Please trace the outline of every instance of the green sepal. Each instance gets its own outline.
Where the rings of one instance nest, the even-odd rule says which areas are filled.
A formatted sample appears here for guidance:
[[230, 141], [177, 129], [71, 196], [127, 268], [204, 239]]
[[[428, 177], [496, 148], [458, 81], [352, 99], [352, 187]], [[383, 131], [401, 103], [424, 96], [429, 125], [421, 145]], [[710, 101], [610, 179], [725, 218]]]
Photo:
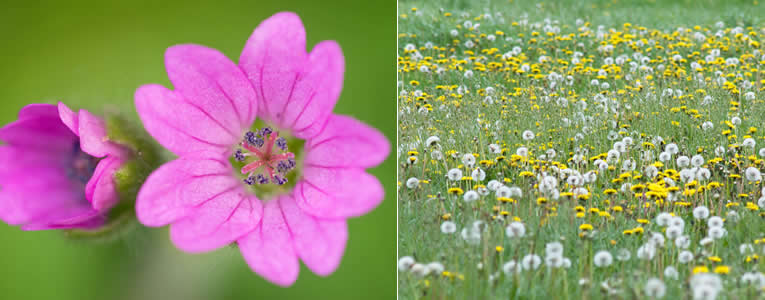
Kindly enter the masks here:
[[129, 151], [129, 157], [114, 174], [115, 188], [119, 198], [118, 203], [108, 211], [106, 224], [94, 230], [76, 229], [64, 230], [66, 236], [75, 239], [102, 241], [109, 241], [131, 229], [136, 227], [135, 203], [138, 192], [148, 176], [162, 163], [159, 148], [142, 128], [137, 128], [133, 123], [116, 113], [108, 113], [105, 119], [107, 134], [109, 141], [120, 145]]

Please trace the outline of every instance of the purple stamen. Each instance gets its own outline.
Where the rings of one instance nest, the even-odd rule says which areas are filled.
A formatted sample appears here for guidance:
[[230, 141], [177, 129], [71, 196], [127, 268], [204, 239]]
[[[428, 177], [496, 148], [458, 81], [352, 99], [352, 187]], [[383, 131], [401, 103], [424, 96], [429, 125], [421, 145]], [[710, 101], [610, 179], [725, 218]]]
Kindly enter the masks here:
[[287, 149], [287, 140], [282, 137], [278, 137], [275, 142], [277, 147], [281, 149], [282, 151], [286, 151]]
[[253, 132], [249, 131], [245, 133], [244, 140], [249, 144], [256, 147], [261, 147], [264, 145], [265, 141], [260, 137]]
[[262, 174], [258, 174], [256, 177], [256, 179], [257, 183], [261, 184], [265, 184], [269, 183], [269, 179], [265, 176]]
[[265, 127], [261, 129], [259, 133], [261, 137], [266, 137], [272, 133], [274, 131], [269, 127]]
[[273, 176], [275, 183], [279, 184], [277, 185], [282, 185], [288, 182], [287, 178], [286, 177], [282, 177], [278, 175], [275, 175]]
[[234, 152], [234, 157], [237, 161], [242, 162], [245, 160], [245, 156], [241, 150], [242, 149], [237, 149], [235, 153]]

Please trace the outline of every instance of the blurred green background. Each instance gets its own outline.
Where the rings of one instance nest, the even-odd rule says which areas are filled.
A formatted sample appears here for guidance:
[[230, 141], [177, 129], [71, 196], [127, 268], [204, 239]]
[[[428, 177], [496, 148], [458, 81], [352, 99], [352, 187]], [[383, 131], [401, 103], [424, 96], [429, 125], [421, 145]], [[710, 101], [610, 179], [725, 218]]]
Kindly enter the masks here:
[[[258, 23], [278, 11], [294, 11], [300, 15], [306, 27], [309, 48], [322, 40], [336, 39], [343, 49], [346, 61], [345, 85], [335, 113], [349, 114], [382, 130], [392, 143], [395, 139], [395, 104], [389, 100], [394, 96], [395, 1], [288, 1], [35, 1], [3, 2], [0, 19], [0, 123], [5, 124], [14, 120], [19, 109], [29, 103], [63, 101], [73, 108], [85, 108], [95, 112], [114, 108], [137, 121], [132, 94], [141, 84], [158, 83], [171, 87], [164, 69], [163, 55], [166, 48], [178, 43], [196, 43], [218, 49], [236, 62], [245, 42]], [[141, 229], [114, 242], [97, 244], [68, 240], [56, 231], [25, 232], [0, 223], [0, 289], [3, 299], [232, 299], [390, 299], [396, 296], [396, 243], [395, 156], [391, 155], [385, 163], [372, 171], [386, 186], [386, 200], [369, 215], [349, 221], [349, 242], [340, 268], [328, 278], [319, 277], [302, 266], [299, 278], [293, 287], [284, 289], [270, 284], [250, 270], [236, 249], [229, 247], [208, 254], [192, 255], [176, 250], [169, 241], [167, 228]]]

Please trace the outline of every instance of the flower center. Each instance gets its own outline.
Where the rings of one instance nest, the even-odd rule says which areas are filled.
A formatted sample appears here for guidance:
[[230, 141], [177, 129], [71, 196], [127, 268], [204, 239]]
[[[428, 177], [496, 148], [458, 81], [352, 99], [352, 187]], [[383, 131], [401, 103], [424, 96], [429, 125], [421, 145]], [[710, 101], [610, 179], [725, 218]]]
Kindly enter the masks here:
[[86, 185], [92, 176], [99, 161], [99, 158], [91, 156], [81, 150], [79, 141], [76, 141], [73, 145], [72, 154], [69, 167], [67, 171], [69, 177]]
[[279, 132], [270, 127], [267, 126], [245, 132], [242, 140], [233, 154], [232, 163], [235, 169], [239, 169], [244, 183], [252, 188], [260, 198], [265, 198], [274, 194], [288, 192], [297, 178], [296, 172], [291, 171], [298, 169], [298, 158], [295, 153], [291, 152], [297, 150], [298, 155], [302, 149], [302, 142], [286, 135], [280, 136]]

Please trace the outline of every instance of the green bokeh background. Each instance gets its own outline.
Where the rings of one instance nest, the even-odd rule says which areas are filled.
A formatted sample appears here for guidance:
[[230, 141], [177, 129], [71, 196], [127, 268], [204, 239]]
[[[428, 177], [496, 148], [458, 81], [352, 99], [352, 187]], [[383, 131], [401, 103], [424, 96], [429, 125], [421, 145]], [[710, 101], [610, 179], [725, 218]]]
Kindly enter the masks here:
[[[246, 40], [260, 21], [279, 11], [294, 11], [300, 15], [306, 27], [309, 48], [321, 40], [334, 39], [342, 46], [346, 61], [345, 85], [335, 113], [349, 114], [382, 130], [392, 143], [395, 139], [395, 105], [391, 100], [394, 95], [395, 1], [250, 1], [246, 2], [212, 1], [43, 1], [35, 4], [3, 1], [0, 18], [0, 123], [5, 124], [14, 120], [19, 109], [29, 103], [63, 101], [73, 108], [85, 108], [95, 112], [114, 109], [137, 121], [132, 94], [142, 84], [159, 83], [171, 88], [164, 69], [163, 55], [166, 48], [178, 43], [195, 43], [217, 48], [236, 62]], [[0, 223], [0, 291], [2, 299], [352, 299], [390, 299], [396, 296], [396, 242], [395, 159], [392, 154], [385, 163], [371, 171], [386, 185], [386, 200], [372, 213], [349, 221], [349, 242], [340, 268], [328, 278], [319, 277], [302, 266], [298, 280], [292, 288], [278, 288], [251, 272], [236, 249], [229, 247], [205, 254], [186, 254], [174, 248], [168, 238], [167, 228], [140, 229], [111, 243], [95, 243], [69, 240], [56, 231], [23, 232], [17, 228]]]

